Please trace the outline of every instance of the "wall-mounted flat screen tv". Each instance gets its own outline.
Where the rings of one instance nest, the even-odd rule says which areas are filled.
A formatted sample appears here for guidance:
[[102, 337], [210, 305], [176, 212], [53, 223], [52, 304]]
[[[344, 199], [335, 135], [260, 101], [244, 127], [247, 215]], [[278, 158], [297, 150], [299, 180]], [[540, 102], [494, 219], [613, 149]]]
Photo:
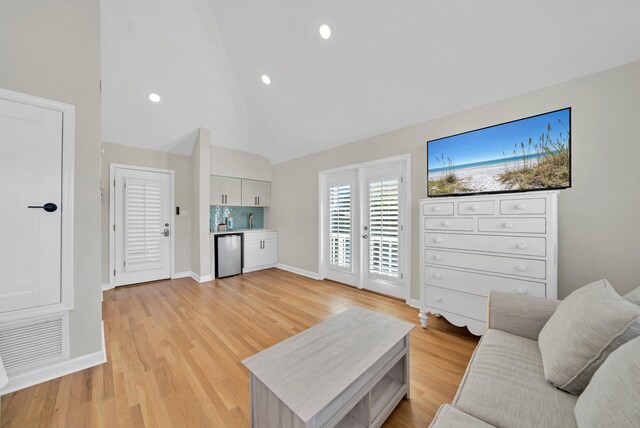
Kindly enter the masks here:
[[427, 142], [428, 170], [427, 176], [428, 186], [427, 192], [429, 197], [450, 196], [560, 189], [571, 187], [571, 108], [567, 108], [434, 140]]

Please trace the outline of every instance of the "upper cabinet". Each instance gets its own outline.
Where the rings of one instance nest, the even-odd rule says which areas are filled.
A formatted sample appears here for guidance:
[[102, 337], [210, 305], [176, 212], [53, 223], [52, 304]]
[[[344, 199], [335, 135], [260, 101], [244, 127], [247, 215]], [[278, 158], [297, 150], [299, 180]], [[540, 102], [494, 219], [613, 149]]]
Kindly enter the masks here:
[[242, 202], [242, 180], [238, 178], [225, 177], [219, 176], [210, 176], [210, 205], [222, 205], [239, 206]]
[[242, 179], [242, 206], [257, 206], [266, 207], [270, 206], [270, 200], [271, 182]]

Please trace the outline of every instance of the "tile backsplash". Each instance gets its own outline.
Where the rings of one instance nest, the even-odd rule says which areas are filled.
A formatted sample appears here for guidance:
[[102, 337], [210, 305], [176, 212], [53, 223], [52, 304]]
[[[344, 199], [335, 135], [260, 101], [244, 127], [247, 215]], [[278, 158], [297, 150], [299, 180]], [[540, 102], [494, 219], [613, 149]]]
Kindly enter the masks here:
[[249, 213], [253, 213], [253, 222], [254, 228], [264, 228], [264, 207], [248, 207], [226, 206], [210, 206], [210, 231], [214, 232], [217, 231], [217, 225], [225, 222], [226, 217], [233, 217], [234, 229], [248, 229], [248, 217]]

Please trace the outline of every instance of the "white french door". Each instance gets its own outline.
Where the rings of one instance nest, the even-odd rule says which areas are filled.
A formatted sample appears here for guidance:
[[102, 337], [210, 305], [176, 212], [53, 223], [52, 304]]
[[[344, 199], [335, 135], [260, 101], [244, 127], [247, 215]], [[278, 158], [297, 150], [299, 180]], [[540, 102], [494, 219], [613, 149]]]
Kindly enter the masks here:
[[361, 280], [363, 288], [400, 298], [405, 298], [407, 294], [404, 281], [405, 261], [406, 256], [402, 252], [404, 221], [405, 215], [403, 206], [405, 195], [403, 189], [404, 164], [397, 162], [364, 168], [361, 175], [361, 184], [363, 196], [362, 205], [362, 240], [363, 248], [361, 260], [363, 274]]
[[172, 194], [172, 173], [121, 167], [116, 167], [113, 172], [114, 196], [113, 200], [114, 228], [113, 234], [115, 286], [131, 284], [170, 278], [171, 274]]
[[321, 248], [321, 276], [340, 282], [399, 298], [407, 299], [409, 286], [406, 273], [408, 267], [405, 232], [408, 212], [404, 177], [407, 173], [407, 160], [391, 160], [344, 168], [334, 172], [321, 172], [322, 207]]

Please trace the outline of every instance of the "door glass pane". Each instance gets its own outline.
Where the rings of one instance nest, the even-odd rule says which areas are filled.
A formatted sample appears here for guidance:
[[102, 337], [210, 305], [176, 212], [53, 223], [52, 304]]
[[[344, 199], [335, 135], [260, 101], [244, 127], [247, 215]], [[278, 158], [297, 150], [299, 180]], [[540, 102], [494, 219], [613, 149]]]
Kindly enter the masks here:
[[369, 186], [369, 272], [388, 278], [399, 278], [399, 202], [399, 178], [370, 181]]
[[329, 235], [330, 239], [329, 252], [329, 260], [331, 265], [342, 268], [351, 268], [351, 188], [350, 184], [344, 184], [329, 187]]
[[144, 180], [127, 178], [125, 191], [125, 271], [128, 272], [153, 268], [161, 266], [162, 216], [163, 212], [162, 201], [162, 183], [158, 181]]

